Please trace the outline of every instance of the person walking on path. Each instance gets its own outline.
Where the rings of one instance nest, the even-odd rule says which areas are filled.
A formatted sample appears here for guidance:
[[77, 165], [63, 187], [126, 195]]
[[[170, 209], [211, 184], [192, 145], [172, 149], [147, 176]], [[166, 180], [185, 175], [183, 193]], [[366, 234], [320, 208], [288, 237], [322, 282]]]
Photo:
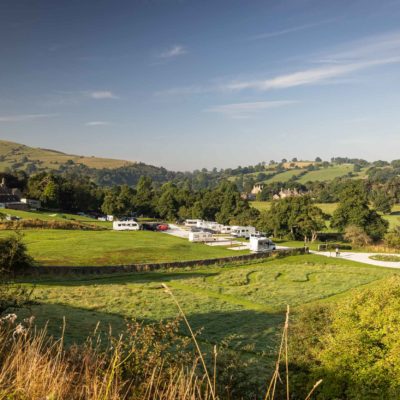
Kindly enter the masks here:
[[337, 246], [335, 251], [336, 253], [336, 257], [339, 257], [340, 256], [339, 247]]

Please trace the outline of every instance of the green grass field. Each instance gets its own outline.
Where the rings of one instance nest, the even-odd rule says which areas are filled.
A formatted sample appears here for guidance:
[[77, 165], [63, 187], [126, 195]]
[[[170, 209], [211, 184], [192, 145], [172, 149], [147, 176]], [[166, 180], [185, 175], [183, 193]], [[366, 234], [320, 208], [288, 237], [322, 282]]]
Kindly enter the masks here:
[[[218, 246], [213, 247], [198, 243], [191, 243], [186, 239], [178, 238], [164, 233], [145, 231], [120, 232], [108, 230], [102, 231], [33, 230], [24, 230], [24, 238], [29, 252], [40, 265], [48, 265], [95, 266], [178, 261], [204, 259], [233, 256], [248, 253], [247, 251], [234, 251]], [[0, 237], [4, 237], [10, 234], [10, 231], [0, 231]]]
[[300, 174], [305, 170], [301, 169], [291, 169], [280, 173], [267, 180], [263, 181], [263, 182], [268, 184], [276, 182], [286, 182], [290, 180], [293, 176], [296, 176]]
[[348, 173], [353, 171], [353, 165], [349, 164], [342, 164], [340, 165], [335, 165], [331, 167], [326, 168], [322, 168], [319, 170], [309, 172], [300, 178], [299, 178], [298, 182], [303, 183], [310, 181], [329, 181], [341, 176], [347, 175]]
[[68, 220], [92, 224], [103, 227], [108, 228], [112, 228], [112, 223], [110, 222], [99, 221], [95, 219], [88, 217], [78, 215], [74, 214], [55, 212], [47, 211], [24, 211], [9, 209], [0, 209], [0, 212], [4, 214], [8, 214], [13, 216], [17, 216], [23, 219], [37, 219], [47, 221], [64, 221]]
[[261, 356], [264, 351], [270, 362], [275, 354], [277, 335], [281, 328], [286, 305], [290, 305], [294, 313], [299, 306], [320, 301], [332, 301], [348, 294], [352, 289], [365, 286], [397, 273], [397, 270], [374, 267], [339, 259], [331, 259], [315, 255], [308, 255], [269, 260], [240, 266], [217, 266], [121, 275], [87, 278], [75, 278], [51, 280], [32, 280], [28, 284], [36, 284], [35, 294], [38, 304], [31, 307], [39, 325], [49, 322], [50, 333], [60, 333], [63, 315], [67, 322], [66, 336], [68, 341], [81, 340], [95, 328], [97, 322], [101, 321], [104, 330], [110, 323], [117, 332], [124, 324], [124, 318], [134, 318], [149, 322], [172, 318], [178, 315], [177, 307], [161, 286], [163, 282], [170, 287], [180, 303], [194, 329], [204, 328], [199, 338], [203, 344], [229, 342], [229, 346], [243, 353]]

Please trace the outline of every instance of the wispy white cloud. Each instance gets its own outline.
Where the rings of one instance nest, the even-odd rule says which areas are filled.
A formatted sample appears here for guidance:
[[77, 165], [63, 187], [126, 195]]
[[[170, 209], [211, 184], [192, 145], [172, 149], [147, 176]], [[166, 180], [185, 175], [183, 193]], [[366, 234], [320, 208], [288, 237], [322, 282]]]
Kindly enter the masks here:
[[296, 101], [262, 101], [256, 102], [234, 103], [215, 106], [204, 110], [206, 112], [211, 112], [223, 114], [230, 117], [237, 118], [248, 118], [252, 114], [264, 111], [270, 109], [282, 107], [290, 105], [298, 102]]
[[110, 125], [110, 123], [106, 121], [90, 121], [85, 123], [85, 126], [93, 127], [94, 126], [105, 126]]
[[319, 26], [335, 21], [337, 19], [326, 19], [328, 20], [324, 20], [313, 23], [306, 24], [290, 27], [283, 29], [264, 33], [260, 34], [250, 37], [250, 40], [259, 40], [272, 38], [281, 36], [296, 32], [307, 30]]
[[110, 91], [93, 91], [85, 93], [90, 97], [90, 98], [98, 100], [107, 99], [118, 99], [119, 97], [112, 92]]
[[365, 38], [335, 49], [330, 52], [326, 52], [315, 55], [307, 60], [307, 64], [313, 64], [313, 67], [305, 68], [293, 72], [279, 75], [265, 79], [260, 79], [238, 80], [215, 85], [196, 85], [178, 88], [172, 88], [161, 93], [169, 95], [209, 93], [213, 92], [234, 91], [250, 90], [265, 91], [277, 89], [283, 89], [301, 86], [322, 84], [343, 83], [348, 77], [353, 78], [356, 72], [387, 65], [400, 63], [400, 31]]
[[281, 75], [271, 79], [263, 80], [243, 81], [235, 82], [225, 85], [226, 89], [233, 90], [239, 90], [252, 89], [264, 91], [275, 89], [281, 89], [299, 86], [316, 84], [321, 83], [328, 82], [335, 78], [344, 76], [350, 73], [377, 66], [391, 64], [400, 62], [400, 56], [390, 58], [356, 62], [352, 63], [329, 65], [317, 68], [313, 68], [300, 71], [285, 75]]
[[155, 95], [159, 96], [170, 95], [183, 95], [202, 94], [214, 92], [220, 90], [224, 90], [223, 86], [211, 85], [194, 85], [190, 86], [184, 86], [176, 87], [156, 92]]
[[15, 115], [12, 115], [0, 116], [0, 122], [21, 122], [33, 120], [40, 119], [50, 118], [55, 116], [58, 114], [19, 114]]
[[168, 59], [168, 58], [172, 58], [183, 55], [187, 53], [187, 51], [185, 47], [181, 45], [175, 45], [170, 48], [162, 52], [158, 55], [159, 58]]

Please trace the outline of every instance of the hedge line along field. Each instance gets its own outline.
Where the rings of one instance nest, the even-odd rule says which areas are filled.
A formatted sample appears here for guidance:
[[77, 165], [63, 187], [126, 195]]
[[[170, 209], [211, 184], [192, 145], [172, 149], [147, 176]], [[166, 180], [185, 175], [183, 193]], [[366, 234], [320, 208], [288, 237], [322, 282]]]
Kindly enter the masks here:
[[[195, 260], [233, 256], [248, 253], [248, 251], [235, 251], [219, 246], [212, 247], [199, 243], [192, 243], [187, 240], [169, 235], [164, 233], [147, 231], [115, 231], [107, 230], [103, 231], [37, 230], [23, 230], [24, 241], [27, 245], [29, 253], [39, 265], [48, 266], [97, 266], [129, 264]], [[13, 231], [0, 231], [0, 238], [10, 235]]]
[[[390, 229], [394, 229], [396, 226], [400, 226], [400, 203], [393, 206], [391, 214], [382, 216], [388, 221], [390, 225]], [[338, 203], [318, 203], [315, 205], [322, 209], [323, 212], [331, 216], [338, 206]], [[271, 201], [250, 201], [251, 206], [261, 211], [268, 211], [271, 206]]]
[[176, 317], [179, 312], [171, 298], [162, 287], [163, 282], [170, 287], [185, 312], [190, 323], [195, 330], [203, 329], [198, 338], [207, 349], [208, 344], [226, 345], [247, 357], [255, 357], [263, 366], [271, 364], [275, 356], [278, 335], [281, 329], [286, 306], [290, 305], [294, 314], [299, 306], [320, 301], [333, 301], [339, 297], [348, 295], [352, 289], [363, 287], [369, 284], [379, 284], [380, 280], [400, 272], [396, 270], [369, 266], [340, 259], [329, 259], [315, 254], [265, 260], [253, 264], [187, 268], [183, 270], [169, 270], [146, 273], [128, 274], [86, 278], [73, 276], [61, 279], [45, 278], [27, 281], [27, 285], [35, 284], [35, 304], [28, 311], [34, 314], [39, 325], [49, 323], [50, 332], [58, 336], [62, 325], [62, 318], [66, 317], [66, 338], [68, 342], [81, 341], [94, 330], [98, 320], [105, 332], [110, 324], [116, 333], [123, 326], [127, 317], [152, 322]]

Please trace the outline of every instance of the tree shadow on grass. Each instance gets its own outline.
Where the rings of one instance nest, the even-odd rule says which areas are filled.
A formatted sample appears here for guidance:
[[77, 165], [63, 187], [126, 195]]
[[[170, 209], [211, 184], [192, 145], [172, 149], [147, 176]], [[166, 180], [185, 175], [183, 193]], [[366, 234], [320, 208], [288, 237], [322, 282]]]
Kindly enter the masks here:
[[[258, 355], [265, 353], [271, 353], [275, 354], [277, 341], [285, 316], [281, 313], [269, 313], [250, 310], [228, 311], [217, 311], [202, 313], [188, 313], [187, 318], [193, 330], [198, 332], [198, 340], [206, 345], [215, 345], [220, 346], [224, 345], [243, 353]], [[129, 319], [122, 315], [95, 310], [80, 308], [62, 304], [54, 304], [40, 303], [16, 312], [21, 319], [31, 315], [35, 315], [35, 322], [38, 327], [43, 327], [47, 325], [48, 332], [55, 337], [60, 337], [65, 322], [65, 340], [66, 344], [81, 343], [94, 332], [97, 326], [100, 333], [105, 336], [111, 331], [114, 335], [118, 335], [124, 330]], [[186, 336], [191, 335], [182, 320], [180, 333]], [[160, 322], [153, 319], [137, 319], [147, 323]], [[177, 309], [177, 318], [179, 313]]]

